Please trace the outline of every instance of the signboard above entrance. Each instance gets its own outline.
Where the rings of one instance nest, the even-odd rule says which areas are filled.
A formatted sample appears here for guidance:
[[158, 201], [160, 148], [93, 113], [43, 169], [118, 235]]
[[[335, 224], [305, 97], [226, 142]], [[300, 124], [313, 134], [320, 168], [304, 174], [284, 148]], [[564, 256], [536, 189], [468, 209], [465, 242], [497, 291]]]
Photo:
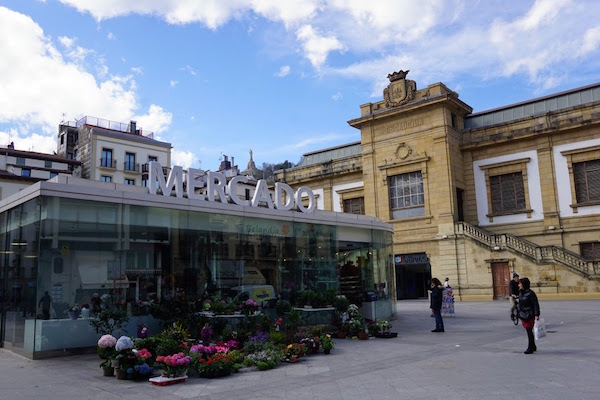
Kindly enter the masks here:
[[412, 254], [404, 254], [395, 256], [395, 264], [407, 265], [408, 264], [425, 264], [430, 263], [426, 253], [414, 253]]
[[[248, 183], [248, 178], [244, 176], [234, 176], [227, 184], [227, 178], [223, 173], [189, 168], [185, 176], [186, 185], [184, 185], [184, 172], [181, 166], [173, 166], [166, 180], [160, 163], [152, 161], [149, 165], [149, 177], [148, 190], [150, 194], [156, 194], [157, 189], [160, 189], [163, 196], [169, 197], [174, 190], [175, 196], [180, 198], [185, 196], [190, 199], [211, 201], [217, 201], [245, 206], [259, 207], [263, 205], [271, 209], [287, 210], [296, 209], [307, 214], [312, 213], [316, 207], [316, 197], [310, 188], [303, 186], [299, 188], [295, 193], [289, 185], [279, 182], [275, 183], [274, 199], [272, 198], [266, 180], [258, 180], [251, 200], [240, 199], [237, 194], [237, 185]], [[308, 197], [308, 207], [304, 206], [302, 202], [303, 195]], [[206, 188], [206, 195], [197, 193], [196, 190]], [[284, 197], [281, 192], [285, 193]]]

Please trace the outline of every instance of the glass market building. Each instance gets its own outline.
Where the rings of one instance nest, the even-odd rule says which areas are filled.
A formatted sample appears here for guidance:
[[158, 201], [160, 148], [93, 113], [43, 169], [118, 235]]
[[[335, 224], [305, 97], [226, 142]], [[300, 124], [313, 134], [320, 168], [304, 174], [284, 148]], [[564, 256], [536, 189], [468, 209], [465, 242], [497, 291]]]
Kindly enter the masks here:
[[[127, 334], [134, 337], [137, 322], [143, 317], [146, 323], [151, 317], [144, 315], [143, 305], [182, 291], [191, 298], [200, 298], [208, 294], [226, 296], [245, 287], [271, 286], [278, 297], [290, 290], [322, 290], [332, 288], [360, 306], [365, 318], [392, 318], [395, 314], [394, 270], [391, 226], [373, 217], [316, 210], [312, 213], [151, 194], [146, 188], [57, 176], [53, 180], [39, 182], [0, 202], [0, 343], [8, 349], [32, 358], [45, 357], [59, 352], [95, 347], [99, 336], [85, 319], [70, 320], [66, 314], [70, 306], [90, 303], [92, 296], [107, 294], [119, 302], [132, 316], [126, 328]], [[44, 312], [42, 299], [46, 293], [51, 297], [52, 310]]]

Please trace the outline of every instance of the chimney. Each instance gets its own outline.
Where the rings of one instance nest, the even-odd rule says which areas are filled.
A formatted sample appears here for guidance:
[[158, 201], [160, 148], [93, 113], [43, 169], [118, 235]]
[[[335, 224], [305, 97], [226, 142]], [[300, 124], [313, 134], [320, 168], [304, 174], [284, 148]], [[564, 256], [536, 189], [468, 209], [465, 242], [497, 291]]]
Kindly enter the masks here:
[[136, 134], [136, 121], [132, 120], [130, 122], [130, 133], [135, 134]]

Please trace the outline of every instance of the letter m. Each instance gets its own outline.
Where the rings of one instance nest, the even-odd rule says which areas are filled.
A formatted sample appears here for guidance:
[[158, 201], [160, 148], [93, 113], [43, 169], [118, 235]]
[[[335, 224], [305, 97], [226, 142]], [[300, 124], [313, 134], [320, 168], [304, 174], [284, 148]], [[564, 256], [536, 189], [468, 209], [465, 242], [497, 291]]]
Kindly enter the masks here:
[[183, 171], [181, 166], [174, 166], [170, 172], [166, 183], [161, 164], [151, 160], [150, 165], [148, 189], [150, 194], [156, 194], [156, 191], [159, 187], [164, 197], [165, 196], [170, 196], [173, 188], [175, 185], [175, 191], [176, 197], [180, 198], [183, 197]]

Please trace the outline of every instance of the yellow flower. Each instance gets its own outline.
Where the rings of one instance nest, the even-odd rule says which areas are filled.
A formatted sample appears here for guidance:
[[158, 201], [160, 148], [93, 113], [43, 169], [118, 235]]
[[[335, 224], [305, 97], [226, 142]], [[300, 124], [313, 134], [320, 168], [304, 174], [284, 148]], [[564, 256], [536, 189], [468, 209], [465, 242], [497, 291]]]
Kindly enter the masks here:
[[331, 335], [330, 334], [326, 334], [327, 339], [328, 338], [331, 338]]

